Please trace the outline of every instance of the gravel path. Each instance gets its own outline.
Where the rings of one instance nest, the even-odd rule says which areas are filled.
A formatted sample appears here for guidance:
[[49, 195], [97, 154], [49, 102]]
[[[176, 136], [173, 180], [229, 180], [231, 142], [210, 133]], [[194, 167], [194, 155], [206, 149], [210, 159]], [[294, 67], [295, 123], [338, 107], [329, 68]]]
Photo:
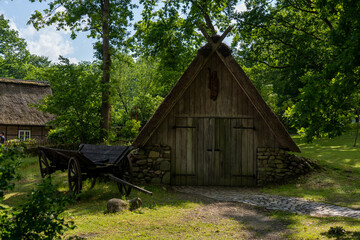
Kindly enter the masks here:
[[287, 197], [265, 194], [261, 194], [247, 189], [237, 188], [209, 187], [199, 187], [177, 186], [173, 188], [177, 191], [185, 193], [197, 194], [220, 201], [244, 203], [265, 208], [271, 210], [279, 210], [309, 215], [312, 216], [335, 216], [350, 217], [360, 219], [360, 210], [353, 209], [319, 202], [309, 201], [305, 199], [294, 197]]

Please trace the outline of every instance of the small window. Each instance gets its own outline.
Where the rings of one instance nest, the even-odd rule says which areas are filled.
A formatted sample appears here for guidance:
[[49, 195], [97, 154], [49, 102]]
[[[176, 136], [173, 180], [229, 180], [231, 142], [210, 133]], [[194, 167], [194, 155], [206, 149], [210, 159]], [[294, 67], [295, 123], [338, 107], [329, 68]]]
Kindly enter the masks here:
[[19, 130], [19, 140], [21, 141], [25, 141], [30, 139], [31, 137], [31, 130]]

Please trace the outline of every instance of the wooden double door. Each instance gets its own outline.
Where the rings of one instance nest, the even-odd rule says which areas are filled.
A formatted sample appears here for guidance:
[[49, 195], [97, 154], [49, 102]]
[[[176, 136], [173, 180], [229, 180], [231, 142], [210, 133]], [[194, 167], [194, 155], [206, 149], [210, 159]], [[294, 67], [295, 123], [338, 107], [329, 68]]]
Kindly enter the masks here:
[[175, 169], [172, 182], [176, 185], [235, 186], [252, 186], [256, 184], [256, 169], [254, 139], [254, 121], [250, 118], [245, 119], [237, 118], [212, 118], [208, 117], [200, 118], [177, 117], [175, 126], [176, 136]]

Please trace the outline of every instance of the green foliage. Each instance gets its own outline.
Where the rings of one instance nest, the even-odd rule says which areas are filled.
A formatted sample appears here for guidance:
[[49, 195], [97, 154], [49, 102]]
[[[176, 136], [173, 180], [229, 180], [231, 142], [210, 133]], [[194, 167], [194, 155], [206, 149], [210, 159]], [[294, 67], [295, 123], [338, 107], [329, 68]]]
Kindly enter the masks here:
[[[72, 38], [75, 39], [78, 32], [88, 32], [88, 36], [98, 41], [94, 46], [97, 51], [97, 58], [102, 59], [101, 39], [103, 38], [103, 31], [102, 27], [103, 23], [103, 14], [104, 0], [99, 0], [91, 1], [75, 0], [71, 1], [67, 0], [55, 0], [48, 3], [48, 8], [43, 10], [43, 14], [39, 11], [35, 11], [32, 15], [28, 23], [33, 25], [37, 29], [54, 24], [57, 26], [57, 29], [68, 30], [70, 29]], [[123, 47], [128, 34], [127, 29], [129, 25], [129, 21], [133, 19], [133, 9], [137, 7], [133, 3], [132, 5], [130, 0], [113, 0], [109, 2], [109, 17], [108, 21], [110, 30], [110, 35], [109, 35], [112, 51], [116, 51], [114, 49]], [[29, 0], [32, 2], [40, 2], [43, 0]], [[57, 10], [62, 8], [63, 10], [59, 11]]]
[[16, 146], [5, 146], [0, 144], [0, 198], [1, 200], [4, 195], [4, 191], [6, 190], [10, 190], [14, 188], [14, 182], [12, 181], [19, 179], [19, 174], [18, 176], [17, 169], [19, 168], [20, 164], [20, 158], [22, 155], [22, 147]]
[[26, 48], [27, 45], [24, 39], [20, 38], [18, 32], [10, 28], [9, 21], [5, 19], [4, 15], [0, 15], [0, 76], [5, 77], [21, 79], [28, 79], [43, 80], [39, 74], [42, 70], [50, 65], [50, 61], [45, 57], [41, 57], [31, 54]]
[[2, 214], [0, 220], [0, 233], [1, 239], [17, 240], [24, 239], [34, 240], [47, 239], [61, 239], [61, 234], [62, 236], [65, 230], [74, 229], [74, 225], [72, 221], [66, 221], [61, 215], [65, 209], [65, 205], [70, 202], [70, 198], [57, 191], [57, 187], [51, 184], [50, 178], [46, 178], [30, 195], [29, 198], [21, 207], [20, 211], [15, 210], [11, 211], [5, 210]]
[[[360, 67], [359, 42], [360, 31], [357, 13], [360, 9], [360, 2], [350, 1], [324, 1], [320, 0], [310, 1], [303, 1], [281, 0], [274, 3], [263, 0], [246, 0], [247, 11], [234, 14], [237, 30], [233, 42], [233, 48], [240, 49], [237, 53], [239, 61], [251, 68], [250, 77], [260, 83], [265, 78], [267, 82], [272, 84], [274, 91], [278, 96], [278, 107], [281, 113], [290, 108], [287, 113], [293, 127], [301, 130], [308, 141], [321, 136], [333, 137], [342, 134], [354, 111], [354, 95], [359, 91]], [[262, 71], [252, 71], [252, 69], [262, 69]]]
[[128, 139], [133, 139], [138, 135], [141, 124], [140, 126], [140, 121], [135, 121], [137, 120], [133, 119], [125, 122], [125, 124], [121, 129], [120, 133], [123, 138]]
[[160, 61], [159, 62], [162, 75], [159, 80], [161, 84], [166, 86], [165, 92], [168, 93], [174, 84], [185, 70], [196, 55], [197, 51], [206, 41], [204, 37], [199, 33], [198, 28], [200, 25], [204, 25], [204, 18], [208, 27], [209, 27], [208, 21], [211, 17], [220, 31], [225, 29], [231, 21], [228, 15], [232, 12], [237, 1], [226, 0], [206, 1], [191, 1], [179, 0], [181, 1], [167, 0], [163, 1], [161, 5], [157, 6], [158, 1], [150, 0], [139, 1], [145, 6], [142, 15], [143, 19], [135, 24], [135, 28], [136, 32], [132, 39], [135, 45], [134, 52], [147, 56], [157, 57]]
[[101, 74], [96, 66], [86, 63], [81, 63], [77, 65], [71, 64], [67, 59], [61, 58], [61, 63], [55, 65], [44, 74], [49, 81], [54, 95], [46, 97], [37, 107], [41, 110], [56, 115], [56, 119], [50, 123], [54, 129], [50, 131], [49, 139], [57, 141], [61, 143], [74, 143], [78, 142], [89, 143], [93, 143], [100, 140], [100, 115], [101, 95], [100, 78]]
[[[159, 74], [161, 74], [158, 62], [153, 60], [152, 58], [139, 58], [136, 62], [130, 57], [126, 55], [119, 55], [113, 64], [113, 69], [111, 82], [113, 91], [112, 114], [112, 126], [122, 127], [132, 118], [137, 119], [142, 126], [145, 124], [155, 111], [163, 99], [159, 94], [159, 92], [163, 92], [164, 88], [159, 87]], [[127, 133], [126, 136], [130, 136]]]
[[141, 95], [134, 98], [133, 100], [131, 112], [136, 113], [138, 114], [138, 118], [143, 124], [147, 122], [147, 121], [152, 115], [160, 104], [162, 102], [163, 98], [159, 96], [154, 97], [147, 93]]

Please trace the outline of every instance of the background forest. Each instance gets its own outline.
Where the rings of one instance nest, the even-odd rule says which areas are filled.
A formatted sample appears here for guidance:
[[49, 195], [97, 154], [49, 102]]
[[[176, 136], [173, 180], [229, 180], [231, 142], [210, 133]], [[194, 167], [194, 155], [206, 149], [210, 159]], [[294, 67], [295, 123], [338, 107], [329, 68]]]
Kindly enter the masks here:
[[[234, 26], [230, 36], [233, 54], [260, 92], [265, 100], [290, 131], [299, 133], [308, 141], [322, 137], [336, 137], [345, 131], [352, 119], [358, 119], [360, 68], [360, 23], [358, 15], [360, 2], [340, 0], [249, 0], [245, 1], [247, 10], [240, 12], [235, 9], [240, 1], [230, 0], [203, 1], [167, 0], [162, 2], [154, 0], [142, 0], [138, 3], [143, 6], [142, 19], [131, 26], [133, 16], [132, 9], [138, 7], [130, 1], [104, 0], [84, 2], [80, 0], [72, 1], [56, 0], [49, 3], [49, 7], [43, 12], [34, 12], [28, 23], [38, 28], [54, 24], [59, 28], [66, 28], [71, 30], [75, 39], [78, 32], [85, 32], [97, 41], [93, 48], [97, 61], [73, 64], [67, 59], [60, 57], [59, 62], [53, 63], [45, 57], [29, 54], [25, 40], [20, 38], [18, 32], [10, 28], [8, 20], [0, 15], [0, 76], [21, 79], [45, 80], [50, 82], [53, 94], [36, 107], [59, 116], [53, 122], [49, 138], [61, 142], [83, 142], [94, 143], [106, 139], [110, 141], [131, 140], [146, 122], [196, 55], [197, 50], [207, 42], [198, 29], [203, 24], [210, 34], [221, 33], [230, 25]], [[66, 10], [54, 11], [60, 7]]]

